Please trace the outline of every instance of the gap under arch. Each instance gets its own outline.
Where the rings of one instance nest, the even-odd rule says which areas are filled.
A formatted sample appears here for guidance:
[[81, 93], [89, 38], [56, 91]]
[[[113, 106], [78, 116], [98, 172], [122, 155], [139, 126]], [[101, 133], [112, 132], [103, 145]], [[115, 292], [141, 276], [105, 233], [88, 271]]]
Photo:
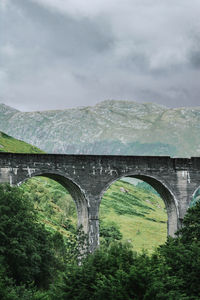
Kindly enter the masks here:
[[195, 190], [192, 195], [192, 197], [189, 207], [191, 207], [195, 205], [196, 205], [196, 203], [200, 201], [200, 185], [198, 185], [198, 186]]
[[54, 172], [44, 172], [46, 171], [42, 172], [32, 173], [31, 176], [25, 178], [16, 185], [20, 186], [28, 180], [35, 177], [35, 178], [40, 177], [48, 178], [60, 184], [68, 191], [75, 203], [78, 217], [78, 221], [77, 228], [82, 227], [82, 229], [87, 235], [88, 231], [88, 212], [87, 201], [83, 191], [81, 189], [73, 180], [61, 174]]
[[130, 174], [129, 175], [118, 178], [113, 181], [108, 183], [104, 190], [101, 194], [101, 198], [102, 200], [103, 196], [113, 184], [114, 183], [118, 182], [118, 181], [128, 177], [133, 179], [138, 179], [148, 184], [159, 194], [165, 205], [167, 214], [167, 220], [168, 218], [167, 225], [167, 231], [168, 235], [174, 236], [174, 235], [178, 228], [178, 212], [177, 207], [176, 200], [173, 194], [165, 184], [156, 178], [148, 175], [134, 174], [135, 175]]

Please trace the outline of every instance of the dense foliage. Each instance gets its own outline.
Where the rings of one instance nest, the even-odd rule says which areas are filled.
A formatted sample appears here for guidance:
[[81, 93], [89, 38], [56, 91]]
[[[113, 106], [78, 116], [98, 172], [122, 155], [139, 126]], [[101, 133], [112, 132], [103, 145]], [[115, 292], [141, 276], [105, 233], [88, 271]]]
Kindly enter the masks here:
[[[5, 288], [9, 290], [9, 285], [11, 295], [14, 289], [15, 293], [18, 293], [19, 299], [23, 299], [21, 294], [25, 292], [29, 295], [27, 299], [30, 299], [30, 293], [32, 293], [32, 289], [48, 289], [50, 284], [55, 280], [59, 273], [65, 270], [65, 265], [70, 258], [71, 263], [78, 255], [77, 251], [78, 247], [76, 233], [70, 233], [66, 244], [63, 237], [59, 232], [52, 233], [46, 230], [45, 225], [38, 222], [38, 216], [33, 207], [33, 203], [20, 188], [13, 188], [8, 185], [0, 185], [0, 272], [0, 299], [6, 299]], [[13, 285], [17, 287], [16, 290]], [[13, 297], [7, 299], [14, 299]]]
[[74, 235], [69, 236], [68, 243], [59, 232], [53, 233], [49, 232], [38, 221], [38, 216], [34, 211], [32, 202], [22, 190], [5, 185], [0, 185], [0, 300], [43, 300], [94, 299], [143, 300], [163, 300], [195, 300], [200, 299], [200, 287], [199, 283], [200, 265], [200, 203], [189, 209], [184, 221], [184, 227], [177, 233], [177, 237], [170, 238], [151, 255], [147, 253], [138, 254], [132, 251], [129, 244], [124, 244], [117, 241], [118, 229], [115, 225], [103, 223], [102, 230], [105, 240], [104, 245], [93, 254], [83, 258], [80, 263], [78, 252], [77, 242]]
[[68, 273], [64, 277], [62, 284], [56, 287], [52, 296], [53, 300], [64, 299], [76, 299], [80, 300], [85, 299], [117, 299], [121, 300], [142, 299], [150, 300], [154, 299], [185, 300], [195, 300], [200, 299], [199, 275], [200, 271], [200, 241], [199, 237], [200, 219], [200, 202], [196, 206], [189, 210], [184, 221], [185, 227], [179, 231], [177, 238], [168, 238], [167, 242], [156, 250], [151, 257], [145, 253], [139, 255], [131, 250], [128, 245], [117, 243], [112, 244], [107, 248], [101, 248], [92, 255], [88, 256], [81, 266], [73, 265]]

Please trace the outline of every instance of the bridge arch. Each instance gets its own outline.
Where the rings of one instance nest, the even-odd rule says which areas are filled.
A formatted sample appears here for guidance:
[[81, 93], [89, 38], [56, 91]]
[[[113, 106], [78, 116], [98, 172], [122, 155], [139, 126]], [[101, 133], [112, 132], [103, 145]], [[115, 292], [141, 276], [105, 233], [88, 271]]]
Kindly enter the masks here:
[[74, 201], [76, 206], [78, 218], [78, 229], [81, 225], [82, 226], [84, 233], [88, 233], [89, 228], [88, 227], [88, 206], [87, 199], [85, 193], [78, 183], [73, 179], [67, 176], [61, 172], [59, 170], [59, 172], [55, 170], [51, 171], [43, 170], [39, 170], [41, 171], [31, 172], [30, 171], [29, 176], [24, 176], [24, 178], [16, 181], [14, 184], [19, 186], [31, 178], [40, 176], [49, 178], [57, 182], [63, 186], [69, 193]]
[[114, 182], [126, 177], [129, 177], [139, 179], [147, 183], [153, 187], [160, 195], [165, 204], [168, 219], [167, 222], [167, 231], [168, 235], [173, 236], [175, 235], [175, 233], [179, 228], [179, 217], [178, 202], [174, 194], [170, 188], [167, 183], [166, 183], [162, 180], [161, 179], [151, 175], [134, 173], [130, 173], [130, 174], [123, 175], [118, 177], [118, 178], [113, 179], [106, 184], [100, 195], [100, 203], [104, 194], [107, 190]]

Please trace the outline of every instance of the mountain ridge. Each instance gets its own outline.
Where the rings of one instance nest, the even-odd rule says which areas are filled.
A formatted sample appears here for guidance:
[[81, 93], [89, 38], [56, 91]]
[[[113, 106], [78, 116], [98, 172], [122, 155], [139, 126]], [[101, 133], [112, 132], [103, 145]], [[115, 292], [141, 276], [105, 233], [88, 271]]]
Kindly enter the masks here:
[[81, 154], [89, 154], [144, 155], [163, 155], [187, 157], [200, 155], [199, 139], [200, 137], [200, 107], [191, 107], [170, 108], [152, 103], [141, 103], [125, 101], [105, 100], [93, 106], [80, 107], [61, 110], [52, 110], [32, 112], [21, 112], [6, 106], [8, 111], [1, 109], [2, 105], [0, 103], [0, 129], [10, 135], [35, 145], [46, 152], [52, 153]]

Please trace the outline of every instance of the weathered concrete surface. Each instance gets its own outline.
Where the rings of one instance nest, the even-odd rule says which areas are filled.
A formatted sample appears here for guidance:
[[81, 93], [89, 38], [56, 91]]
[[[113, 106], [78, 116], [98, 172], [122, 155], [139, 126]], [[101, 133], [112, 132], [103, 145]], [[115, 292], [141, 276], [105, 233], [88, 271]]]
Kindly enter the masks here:
[[92, 251], [99, 245], [99, 208], [102, 197], [104, 193], [113, 182], [125, 176], [134, 177], [143, 180], [153, 186], [161, 196], [166, 206], [168, 217], [168, 234], [172, 236], [181, 225], [183, 218], [192, 199], [194, 192], [200, 187], [200, 157], [188, 158], [179, 158], [144, 156], [113, 156], [79, 155], [41, 154], [22, 154], [0, 153], [0, 183], [7, 182], [13, 185], [19, 185], [29, 178], [36, 176], [45, 176], [54, 179], [63, 185], [69, 192], [72, 196], [76, 204], [78, 213], [78, 225], [83, 225], [83, 229], [89, 235], [90, 251]]

